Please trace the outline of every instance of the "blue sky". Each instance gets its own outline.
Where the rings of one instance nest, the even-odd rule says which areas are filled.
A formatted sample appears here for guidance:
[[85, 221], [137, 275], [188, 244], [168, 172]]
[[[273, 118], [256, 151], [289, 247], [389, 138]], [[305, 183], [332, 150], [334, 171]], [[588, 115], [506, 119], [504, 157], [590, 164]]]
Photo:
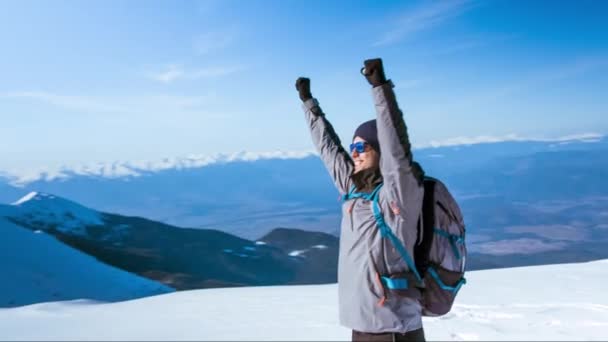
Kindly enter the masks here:
[[554, 137], [591, 132], [605, 134], [608, 130], [608, 21], [608, 1], [294, 1], [102, 1], [0, 1], [0, 116], [0, 170], [31, 168], [82, 163], [159, 159], [169, 157], [223, 153], [310, 150], [312, 146], [294, 86], [295, 79], [302, 74], [312, 79], [312, 91], [345, 142], [360, 122], [375, 117], [369, 87], [358, 71], [366, 58], [383, 57], [388, 78], [392, 78], [414, 145], [421, 146], [431, 142], [463, 137], [519, 135], [526, 137]]

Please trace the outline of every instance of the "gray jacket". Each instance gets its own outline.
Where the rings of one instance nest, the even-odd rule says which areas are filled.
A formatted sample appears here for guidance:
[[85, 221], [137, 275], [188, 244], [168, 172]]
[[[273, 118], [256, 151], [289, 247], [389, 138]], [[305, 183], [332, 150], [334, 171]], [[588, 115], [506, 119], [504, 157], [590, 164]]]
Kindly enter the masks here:
[[[342, 215], [338, 277], [340, 323], [348, 328], [369, 333], [394, 332], [408, 332], [422, 327], [421, 308], [419, 301], [420, 293], [417, 289], [408, 290], [406, 295], [399, 295], [384, 288], [378, 277], [408, 272], [408, 267], [390, 241], [381, 237], [372, 213], [372, 202], [361, 198], [347, 200], [342, 206]], [[393, 84], [389, 83], [372, 89], [377, 115], [378, 138], [381, 152], [380, 169], [384, 183], [379, 194], [379, 204], [387, 224], [404, 245], [409, 254], [413, 257], [413, 249], [418, 240], [417, 225], [421, 223], [422, 202], [424, 191], [421, 181], [413, 171], [411, 149], [403, 116], [398, 107], [393, 90]], [[314, 98], [304, 102], [303, 106], [314, 144], [340, 193], [345, 194], [350, 190], [352, 183], [351, 177], [354, 165], [349, 153], [345, 151], [338, 137], [319, 106], [318, 101]]]

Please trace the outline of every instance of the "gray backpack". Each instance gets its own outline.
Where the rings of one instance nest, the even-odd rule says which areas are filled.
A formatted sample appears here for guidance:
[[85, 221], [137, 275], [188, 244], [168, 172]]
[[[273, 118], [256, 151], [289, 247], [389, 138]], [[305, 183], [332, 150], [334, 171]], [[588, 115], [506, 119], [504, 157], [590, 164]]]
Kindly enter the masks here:
[[438, 316], [446, 314], [450, 311], [456, 296], [461, 286], [467, 282], [464, 277], [467, 252], [465, 242], [465, 226], [460, 208], [444, 184], [435, 178], [424, 176], [424, 182], [425, 192], [423, 206], [423, 224], [422, 241], [416, 246], [414, 260], [419, 273], [424, 279], [424, 288], [422, 292], [423, 316]]

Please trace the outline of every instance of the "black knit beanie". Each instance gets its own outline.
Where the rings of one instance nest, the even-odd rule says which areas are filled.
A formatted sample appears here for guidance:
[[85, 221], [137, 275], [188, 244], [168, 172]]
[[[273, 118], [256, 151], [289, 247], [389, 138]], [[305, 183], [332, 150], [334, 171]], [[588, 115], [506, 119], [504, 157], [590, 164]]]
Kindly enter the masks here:
[[353, 140], [357, 135], [362, 138], [371, 145], [372, 148], [380, 155], [380, 148], [378, 140], [376, 119], [373, 119], [365, 122], [360, 125], [355, 131], [353, 136]]

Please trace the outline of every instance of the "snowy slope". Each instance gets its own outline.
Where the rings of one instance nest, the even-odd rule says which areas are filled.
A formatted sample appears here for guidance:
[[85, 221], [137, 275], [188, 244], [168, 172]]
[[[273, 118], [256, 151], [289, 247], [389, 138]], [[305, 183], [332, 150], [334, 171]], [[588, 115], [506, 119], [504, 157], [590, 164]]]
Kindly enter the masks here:
[[103, 225], [103, 220], [98, 212], [71, 201], [49, 194], [37, 192], [32, 192], [12, 204], [15, 208], [11, 216], [13, 218], [24, 224], [39, 225], [42, 223], [48, 228], [53, 228], [65, 233], [69, 233], [77, 235], [86, 235], [85, 226], [95, 226]]
[[132, 274], [104, 264], [89, 256], [67, 246], [43, 232], [34, 232], [14, 224], [0, 217], [0, 268], [2, 275], [0, 282], [0, 307], [9, 307], [49, 301], [80, 299], [89, 299], [99, 301], [118, 301], [169, 292], [171, 289], [161, 284]]
[[[336, 284], [323, 285], [235, 288], [184, 291], [126, 302], [107, 304], [76, 303], [70, 302], [44, 304], [4, 310], [0, 310], [0, 339], [13, 340], [273, 340], [350, 340], [350, 330], [338, 325]], [[463, 287], [452, 312], [442, 318], [424, 318], [427, 340], [605, 340], [608, 336], [608, 298], [603, 280], [608, 279], [608, 260], [587, 263], [555, 265], [469, 272], [467, 285]]]

